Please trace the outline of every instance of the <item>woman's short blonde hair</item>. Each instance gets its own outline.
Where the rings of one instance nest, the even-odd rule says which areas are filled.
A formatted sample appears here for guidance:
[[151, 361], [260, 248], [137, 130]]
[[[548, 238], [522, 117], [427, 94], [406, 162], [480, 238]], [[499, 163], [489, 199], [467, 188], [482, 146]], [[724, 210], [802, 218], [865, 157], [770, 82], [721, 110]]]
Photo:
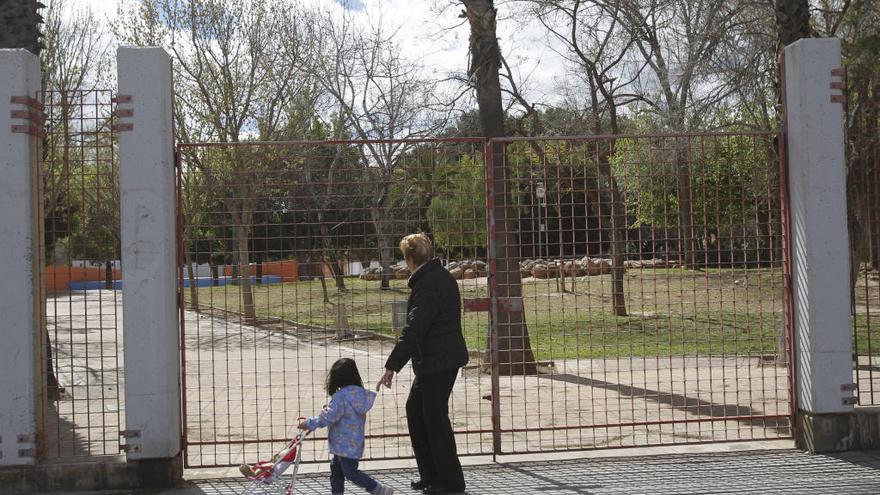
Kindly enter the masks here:
[[400, 241], [400, 249], [404, 257], [419, 266], [432, 259], [434, 255], [434, 251], [432, 243], [426, 234], [422, 233], [408, 235]]

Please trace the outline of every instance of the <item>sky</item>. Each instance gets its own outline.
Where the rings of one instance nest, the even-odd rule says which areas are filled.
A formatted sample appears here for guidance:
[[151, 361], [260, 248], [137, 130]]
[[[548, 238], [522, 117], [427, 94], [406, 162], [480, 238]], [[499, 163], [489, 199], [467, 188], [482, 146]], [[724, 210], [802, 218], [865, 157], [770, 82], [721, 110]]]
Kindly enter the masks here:
[[[301, 0], [341, 14], [344, 9], [366, 24], [381, 22], [384, 27], [397, 29], [396, 38], [404, 55], [409, 59], [419, 61], [432, 74], [441, 77], [466, 71], [469, 30], [466, 21], [458, 17], [461, 10], [460, 2], [453, 0]], [[563, 75], [563, 60], [549, 45], [543, 29], [537, 21], [523, 22], [513, 18], [511, 8], [520, 8], [510, 2], [498, 2], [498, 33], [502, 51], [508, 62], [518, 72], [519, 84], [531, 100], [548, 102], [558, 99], [557, 83]], [[73, 5], [89, 7], [103, 19], [108, 20], [116, 15], [119, 0], [67, 0]]]

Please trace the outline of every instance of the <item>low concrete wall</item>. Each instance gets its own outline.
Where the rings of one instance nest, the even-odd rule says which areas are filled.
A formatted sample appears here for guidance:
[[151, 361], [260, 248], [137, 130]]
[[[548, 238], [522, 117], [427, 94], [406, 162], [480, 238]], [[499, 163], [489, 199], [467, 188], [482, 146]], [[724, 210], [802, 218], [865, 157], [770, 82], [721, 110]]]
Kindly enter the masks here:
[[0, 486], [4, 495], [25, 494], [37, 492], [112, 490], [124, 490], [140, 488], [165, 488], [175, 486], [182, 477], [183, 468], [182, 457], [180, 455], [169, 459], [152, 459], [126, 463], [124, 459], [118, 459], [103, 461], [67, 462], [63, 464], [42, 464], [33, 466], [0, 467]]
[[813, 453], [829, 453], [853, 450], [875, 450], [880, 449], [880, 407], [857, 408], [852, 412], [825, 414], [816, 414], [804, 411], [799, 411], [797, 419], [797, 431], [796, 444], [798, 448]]

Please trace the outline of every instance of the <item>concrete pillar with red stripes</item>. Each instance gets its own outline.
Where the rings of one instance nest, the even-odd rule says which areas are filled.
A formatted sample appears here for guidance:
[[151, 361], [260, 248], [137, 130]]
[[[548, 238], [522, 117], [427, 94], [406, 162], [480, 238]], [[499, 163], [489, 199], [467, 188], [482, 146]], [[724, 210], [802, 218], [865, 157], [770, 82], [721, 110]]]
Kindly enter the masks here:
[[857, 415], [853, 414], [853, 360], [850, 283], [850, 255], [847, 225], [847, 205], [844, 136], [844, 108], [843, 69], [839, 39], [803, 39], [785, 48], [785, 100], [790, 200], [790, 231], [792, 291], [794, 306], [794, 350], [797, 415], [796, 435], [798, 445], [815, 453], [855, 448]]
[[37, 194], [39, 153], [42, 128], [42, 111], [36, 99], [41, 85], [40, 61], [38, 57], [23, 49], [1, 49], [0, 54], [0, 260], [0, 314], [0, 329], [0, 466], [33, 465], [37, 457], [39, 416], [42, 406], [45, 357], [41, 331], [40, 304], [42, 299], [39, 280], [41, 253], [39, 238], [41, 217]]
[[171, 61], [169, 56], [162, 48], [140, 48], [120, 47], [117, 51], [118, 78], [117, 127], [119, 137], [122, 265], [123, 277], [123, 320], [125, 383], [125, 436], [128, 461], [141, 465], [144, 481], [153, 484], [169, 484], [180, 478], [182, 471], [180, 367], [178, 311], [177, 307], [175, 206]]

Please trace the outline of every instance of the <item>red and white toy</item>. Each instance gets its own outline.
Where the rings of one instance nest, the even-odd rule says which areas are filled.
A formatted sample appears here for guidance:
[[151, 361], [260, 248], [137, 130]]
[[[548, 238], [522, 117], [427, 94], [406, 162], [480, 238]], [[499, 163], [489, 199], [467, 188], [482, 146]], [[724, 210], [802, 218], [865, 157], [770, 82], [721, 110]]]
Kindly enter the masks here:
[[[251, 495], [282, 492], [286, 495], [292, 495], [301, 459], [301, 448], [304, 440], [309, 432], [303, 431], [290, 440], [283, 449], [274, 455], [267, 461], [261, 461], [251, 464], [244, 464], [240, 466], [240, 472], [252, 482], [244, 494]], [[283, 483], [282, 476], [292, 464], [294, 467], [289, 482]], [[276, 486], [280, 490], [275, 490]]]

